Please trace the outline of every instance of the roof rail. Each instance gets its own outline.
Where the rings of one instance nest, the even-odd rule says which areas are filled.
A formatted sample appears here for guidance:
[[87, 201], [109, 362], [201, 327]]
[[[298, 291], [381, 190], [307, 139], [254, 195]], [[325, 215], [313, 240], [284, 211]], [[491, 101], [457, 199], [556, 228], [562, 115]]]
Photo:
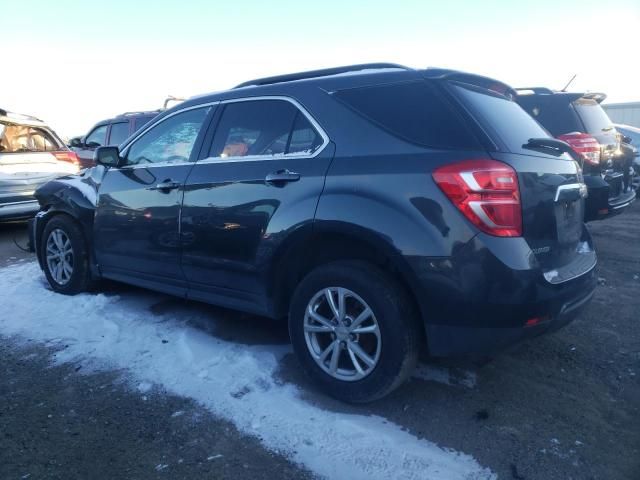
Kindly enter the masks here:
[[516, 92], [524, 94], [531, 94], [528, 92], [532, 92], [534, 94], [552, 94], [556, 93], [552, 90], [548, 88], [544, 87], [526, 87], [524, 88], [515, 88]]
[[125, 112], [121, 114], [117, 115], [117, 117], [115, 118], [130, 116], [136, 115], [151, 114], [156, 114], [160, 112], [161, 111], [159, 108], [158, 110], [148, 111], [135, 111]]
[[298, 80], [329, 76], [334, 75], [371, 69], [392, 69], [413, 70], [410, 68], [402, 65], [391, 63], [369, 63], [365, 64], [361, 64], [309, 71], [262, 78], [251, 80], [242, 83], [233, 88], [240, 88], [250, 86], [256, 86], [273, 84]]
[[17, 120], [32, 121], [44, 123], [43, 120], [31, 115], [21, 114], [13, 112], [0, 108], [0, 115]]

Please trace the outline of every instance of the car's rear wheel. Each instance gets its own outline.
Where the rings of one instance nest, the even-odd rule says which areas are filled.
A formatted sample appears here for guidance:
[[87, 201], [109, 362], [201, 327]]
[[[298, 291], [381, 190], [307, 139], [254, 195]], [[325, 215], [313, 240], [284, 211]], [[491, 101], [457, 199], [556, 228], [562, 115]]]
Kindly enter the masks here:
[[73, 219], [65, 215], [59, 215], [52, 218], [45, 226], [40, 243], [40, 252], [46, 278], [54, 291], [65, 294], [71, 295], [88, 290], [91, 284], [87, 250], [84, 237], [80, 228]]
[[368, 402], [385, 396], [404, 382], [415, 366], [422, 338], [421, 329], [405, 292], [395, 281], [373, 266], [363, 262], [337, 262], [316, 268], [304, 278], [294, 293], [290, 308], [289, 327], [294, 351], [308, 374], [330, 395], [341, 400], [354, 403]]

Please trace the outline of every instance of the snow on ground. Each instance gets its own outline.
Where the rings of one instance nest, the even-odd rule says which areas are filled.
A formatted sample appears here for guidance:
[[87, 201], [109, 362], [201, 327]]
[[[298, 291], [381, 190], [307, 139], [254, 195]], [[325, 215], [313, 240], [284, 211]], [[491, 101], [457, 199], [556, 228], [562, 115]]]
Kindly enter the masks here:
[[149, 307], [158, 301], [159, 296], [136, 291], [115, 296], [88, 293], [69, 298], [47, 290], [43, 275], [35, 262], [6, 267], [0, 270], [0, 335], [65, 347], [56, 354], [56, 361], [78, 363], [98, 369], [124, 369], [139, 392], [148, 392], [153, 384], [161, 385], [169, 392], [195, 399], [216, 415], [231, 421], [244, 433], [258, 437], [268, 449], [283, 454], [321, 476], [333, 478], [366, 479], [386, 478], [401, 479], [488, 479], [496, 477], [490, 470], [482, 467], [469, 455], [442, 448], [431, 442], [416, 437], [381, 417], [338, 413], [324, 410], [301, 398], [297, 386], [274, 380], [279, 360], [290, 349], [280, 346], [246, 345], [225, 341], [192, 326], [214, 318], [186, 309], [181, 313], [152, 315]]

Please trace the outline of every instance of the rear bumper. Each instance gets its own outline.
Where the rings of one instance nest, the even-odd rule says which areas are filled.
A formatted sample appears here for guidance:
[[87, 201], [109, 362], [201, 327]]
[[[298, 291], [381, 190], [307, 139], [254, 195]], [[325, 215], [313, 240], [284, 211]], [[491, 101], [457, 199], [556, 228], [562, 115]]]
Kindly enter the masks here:
[[40, 207], [36, 199], [31, 200], [4, 204], [0, 204], [0, 221], [15, 220], [30, 218], [37, 213]]
[[[610, 184], [599, 176], [590, 176], [588, 175], [584, 177], [588, 190], [588, 195], [586, 203], [585, 221], [602, 220], [616, 215], [623, 212], [636, 198], [636, 193], [632, 187], [625, 193], [619, 184], [617, 187], [617, 193], [613, 197]], [[622, 182], [621, 175], [618, 175], [617, 182]]]
[[[493, 354], [519, 342], [558, 330], [572, 321], [585, 309], [593, 296], [596, 282], [592, 271], [587, 276], [586, 292], [581, 292], [561, 303], [558, 311], [556, 305], [540, 305], [541, 309], [548, 308], [549, 314], [534, 325], [529, 326], [525, 325], [516, 327], [480, 327], [437, 325], [427, 325], [426, 333], [429, 339], [429, 352], [435, 356], [448, 356], [474, 354]], [[496, 305], [497, 310], [501, 307]]]
[[555, 330], [569, 323], [586, 308], [596, 288], [595, 253], [591, 251], [550, 275], [542, 271], [523, 238], [500, 239], [479, 235], [457, 252], [455, 257], [444, 259], [410, 259], [411, 266], [419, 280], [416, 294], [423, 316], [429, 352], [432, 356], [447, 356], [494, 353], [522, 340]]

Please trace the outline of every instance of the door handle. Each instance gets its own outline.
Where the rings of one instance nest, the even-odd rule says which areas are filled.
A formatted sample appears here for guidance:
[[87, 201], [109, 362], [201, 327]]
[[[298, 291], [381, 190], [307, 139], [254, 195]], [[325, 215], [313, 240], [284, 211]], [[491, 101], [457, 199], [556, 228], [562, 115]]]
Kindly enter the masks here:
[[267, 174], [265, 178], [265, 182], [270, 184], [274, 184], [290, 182], [298, 181], [300, 178], [300, 173], [292, 172], [287, 169], [283, 169], [285, 170], [281, 170]]
[[180, 182], [176, 182], [169, 179], [166, 180], [151, 187], [148, 187], [147, 190], [154, 190], [167, 191], [175, 189], [180, 187], [181, 183]]

